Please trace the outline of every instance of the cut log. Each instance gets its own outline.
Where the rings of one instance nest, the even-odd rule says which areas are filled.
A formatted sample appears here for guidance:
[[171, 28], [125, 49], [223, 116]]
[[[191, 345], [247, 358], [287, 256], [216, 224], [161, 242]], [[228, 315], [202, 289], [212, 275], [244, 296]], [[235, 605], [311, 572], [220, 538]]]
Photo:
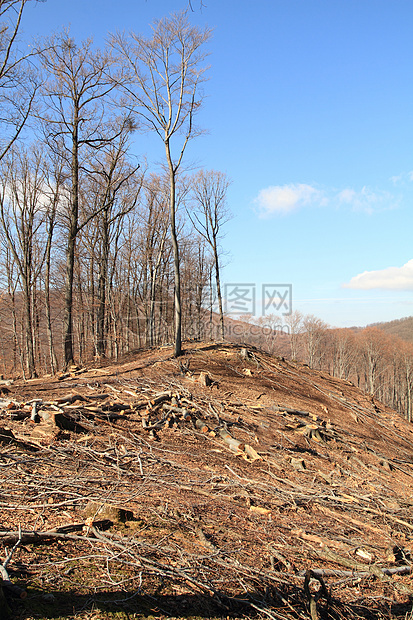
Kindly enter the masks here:
[[195, 424], [196, 428], [202, 433], [207, 433], [209, 430], [208, 426], [206, 425], [204, 421], [200, 419], [196, 419]]
[[271, 515], [271, 510], [260, 506], [256, 506], [252, 505], [250, 507], [250, 511], [254, 512], [258, 514], [265, 515]]
[[172, 396], [172, 392], [171, 391], [167, 391], [167, 392], [160, 393], [154, 396], [149, 402], [149, 406], [153, 407], [160, 403], [161, 403], [167, 400], [171, 400]]
[[306, 467], [304, 459], [300, 458], [290, 457], [290, 462], [293, 468], [298, 471], [303, 471], [307, 468]]
[[237, 440], [230, 435], [227, 430], [223, 429], [222, 428], [219, 432], [220, 437], [222, 438], [224, 442], [228, 445], [231, 450], [235, 452], [241, 452], [245, 449], [245, 444]]
[[76, 402], [77, 401], [86, 402], [90, 399], [80, 394], [72, 394], [64, 397], [62, 397], [55, 401], [58, 404], [67, 404]]
[[276, 411], [278, 412], [308, 417], [310, 414], [309, 412], [293, 409], [288, 407], [280, 406], [273, 405], [271, 408]]

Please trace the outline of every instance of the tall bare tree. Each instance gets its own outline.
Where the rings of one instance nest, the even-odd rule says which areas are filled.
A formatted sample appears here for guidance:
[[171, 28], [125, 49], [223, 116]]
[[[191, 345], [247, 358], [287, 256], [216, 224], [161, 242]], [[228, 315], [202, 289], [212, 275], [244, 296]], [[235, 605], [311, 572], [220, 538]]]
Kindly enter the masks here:
[[45, 163], [43, 172], [44, 182], [44, 192], [48, 199], [48, 207], [46, 217], [46, 234], [45, 255], [43, 279], [44, 283], [45, 310], [46, 318], [46, 328], [49, 348], [50, 368], [53, 374], [58, 371], [58, 362], [55, 349], [52, 325], [52, 307], [50, 290], [51, 274], [53, 257], [52, 253], [54, 236], [57, 219], [57, 213], [60, 203], [62, 188], [64, 183], [63, 164], [61, 157], [57, 156], [48, 159]]
[[[152, 347], [156, 341], [155, 328], [157, 295], [160, 287], [160, 280], [163, 270], [163, 263], [169, 262], [169, 253], [165, 249], [167, 244], [168, 218], [168, 201], [165, 192], [165, 179], [156, 175], [152, 175], [145, 184], [144, 196], [139, 213], [139, 238], [142, 248], [140, 253], [141, 285], [142, 304], [146, 320], [146, 341]], [[160, 307], [158, 302], [158, 316]]]
[[212, 253], [214, 265], [220, 320], [221, 339], [224, 340], [225, 334], [224, 317], [222, 299], [220, 277], [219, 252], [219, 237], [222, 233], [221, 228], [231, 217], [231, 213], [228, 209], [226, 200], [227, 192], [230, 182], [225, 173], [214, 171], [206, 171], [202, 170], [195, 177], [193, 181], [192, 194], [192, 209], [188, 212], [194, 228], [209, 245]]
[[289, 330], [290, 340], [291, 356], [292, 360], [297, 360], [299, 356], [298, 354], [299, 350], [299, 336], [302, 331], [302, 326], [303, 316], [301, 312], [295, 309], [291, 314], [284, 317], [285, 324], [287, 325]]
[[323, 340], [327, 332], [328, 326], [324, 321], [310, 314], [304, 316], [302, 323], [304, 335], [303, 334], [308, 365], [312, 368], [316, 368], [316, 364], [320, 369], [323, 358]]
[[362, 362], [364, 367], [365, 383], [365, 388], [370, 394], [375, 394], [378, 388], [379, 379], [388, 363], [387, 349], [389, 346], [389, 339], [383, 331], [376, 327], [366, 327], [359, 335], [358, 342], [360, 349]]
[[182, 353], [182, 330], [180, 264], [178, 241], [176, 227], [176, 180], [188, 142], [200, 133], [193, 123], [202, 102], [201, 84], [204, 80], [206, 67], [203, 65], [205, 57], [204, 45], [210, 37], [212, 31], [191, 26], [184, 11], [155, 22], [152, 28], [153, 32], [151, 39], [139, 34], [133, 33], [128, 37], [120, 34], [112, 35], [112, 45], [118, 54], [122, 75], [118, 79], [122, 83], [126, 98], [126, 105], [140, 116], [143, 127], [156, 133], [164, 143], [167, 170], [169, 174], [169, 193], [170, 227], [174, 257], [175, 357]]

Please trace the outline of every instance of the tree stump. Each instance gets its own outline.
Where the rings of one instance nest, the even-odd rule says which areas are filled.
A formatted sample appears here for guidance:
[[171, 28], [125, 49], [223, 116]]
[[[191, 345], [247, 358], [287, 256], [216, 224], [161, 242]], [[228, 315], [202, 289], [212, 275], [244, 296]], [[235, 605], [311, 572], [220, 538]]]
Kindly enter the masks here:
[[201, 372], [199, 377], [198, 380], [199, 384], [205, 387], [209, 387], [211, 386], [213, 382], [211, 378], [208, 373], [204, 372]]

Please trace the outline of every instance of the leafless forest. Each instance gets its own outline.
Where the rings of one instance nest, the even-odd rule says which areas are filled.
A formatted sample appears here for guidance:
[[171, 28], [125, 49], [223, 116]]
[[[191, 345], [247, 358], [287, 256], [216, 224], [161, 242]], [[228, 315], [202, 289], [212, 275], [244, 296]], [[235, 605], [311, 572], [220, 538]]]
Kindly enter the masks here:
[[[191, 26], [184, 11], [153, 24], [152, 36], [109, 34], [106, 49], [97, 49], [91, 41], [75, 42], [66, 31], [36, 43], [36, 49], [25, 55], [19, 47], [18, 33], [26, 2], [11, 0], [0, 3], [5, 26], [1, 36], [2, 63], [0, 81], [2, 123], [0, 209], [2, 278], [2, 344], [5, 362], [29, 377], [93, 356], [117, 356], [131, 348], [169, 341], [175, 342], [175, 355], [180, 356], [182, 335], [202, 337], [206, 291], [214, 284], [221, 310], [218, 254], [221, 228], [228, 218], [226, 195], [229, 181], [223, 172], [202, 170], [189, 174], [184, 167], [187, 144], [201, 133], [196, 120], [202, 105], [207, 43], [211, 33]], [[158, 170], [150, 170], [143, 155], [149, 133], [159, 138]]]

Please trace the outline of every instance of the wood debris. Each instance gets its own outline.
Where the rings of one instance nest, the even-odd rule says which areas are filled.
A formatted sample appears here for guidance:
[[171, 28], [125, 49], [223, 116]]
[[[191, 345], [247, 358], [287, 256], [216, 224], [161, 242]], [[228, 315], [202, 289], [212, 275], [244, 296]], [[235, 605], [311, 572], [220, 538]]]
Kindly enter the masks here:
[[[294, 620], [326, 617], [356, 619], [367, 604], [371, 620], [382, 618], [389, 600], [400, 610], [397, 620], [406, 617], [413, 594], [410, 578], [413, 550], [413, 503], [410, 496], [413, 482], [413, 429], [391, 411], [377, 409], [353, 385], [284, 364], [258, 351], [240, 354], [240, 347], [220, 344], [209, 348], [194, 344], [191, 349], [191, 376], [168, 357], [162, 364], [153, 352], [153, 365], [135, 362], [133, 374], [129, 369], [74, 371], [63, 381], [15, 382], [0, 403], [0, 449], [2, 482], [0, 539], [6, 547], [20, 542], [8, 563], [10, 582], [20, 587], [31, 578], [19, 573], [21, 566], [43, 566], [32, 571], [47, 592], [47, 566], [33, 560], [32, 545], [46, 546], [65, 562], [54, 564], [55, 579], [69, 588], [70, 574], [65, 574], [69, 560], [88, 576], [91, 567], [83, 558], [92, 555], [97, 576], [103, 574], [116, 592], [115, 573], [124, 575], [128, 595], [140, 588], [153, 598], [161, 593], [172, 617], [180, 615], [173, 602], [180, 594], [206, 597], [215, 616], [263, 614], [267, 617]], [[202, 372], [213, 378], [214, 389], [204, 381], [194, 381]], [[254, 372], [246, 381], [243, 369], [249, 362]], [[356, 425], [350, 412], [356, 411], [360, 422]], [[4, 588], [7, 605], [15, 605]]]

